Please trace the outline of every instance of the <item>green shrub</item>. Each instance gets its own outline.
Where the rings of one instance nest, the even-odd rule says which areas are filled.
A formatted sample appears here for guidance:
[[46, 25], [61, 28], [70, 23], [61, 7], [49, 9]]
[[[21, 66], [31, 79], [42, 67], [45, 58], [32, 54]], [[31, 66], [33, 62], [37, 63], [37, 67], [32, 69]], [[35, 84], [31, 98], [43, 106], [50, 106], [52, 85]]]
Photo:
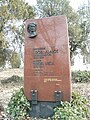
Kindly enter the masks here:
[[20, 54], [15, 52], [13, 52], [11, 57], [10, 61], [12, 68], [19, 68], [21, 63], [20, 56]]
[[23, 81], [23, 77], [20, 77], [16, 75], [13, 75], [12, 77], [2, 80], [1, 79], [1, 84], [4, 84], [2, 85], [9, 83], [14, 83], [18, 82]]
[[55, 108], [54, 111], [55, 112], [53, 118], [53, 120], [88, 120], [88, 108], [86, 99], [85, 99], [81, 96], [79, 95], [81, 94], [77, 94], [73, 93], [72, 97], [72, 101], [70, 103], [68, 102], [62, 102], [60, 107]]
[[5, 49], [0, 48], [0, 67], [4, 67], [5, 66], [6, 56]]
[[[72, 94], [72, 98], [71, 102], [61, 102], [61, 105], [55, 108], [54, 110], [54, 114], [52, 118], [53, 119], [49, 118], [48, 120], [88, 120], [88, 103], [86, 99], [82, 97], [79, 93], [74, 93]], [[25, 96], [24, 95], [23, 88], [18, 92], [17, 92], [12, 96], [7, 108], [7, 112], [9, 116], [12, 116], [10, 117], [14, 120], [33, 120], [34, 119], [30, 118], [28, 114], [31, 109], [30, 104], [27, 100]], [[28, 119], [27, 118], [28, 115]]]
[[26, 118], [28, 115], [28, 111], [30, 111], [30, 103], [29, 103], [24, 95], [24, 92], [22, 87], [19, 92], [17, 92], [14, 94], [13, 95], [11, 98], [11, 99], [6, 110], [7, 114], [12, 118], [10, 119], [17, 120], [26, 120]]
[[73, 71], [72, 74], [72, 80], [76, 82], [90, 82], [90, 71]]

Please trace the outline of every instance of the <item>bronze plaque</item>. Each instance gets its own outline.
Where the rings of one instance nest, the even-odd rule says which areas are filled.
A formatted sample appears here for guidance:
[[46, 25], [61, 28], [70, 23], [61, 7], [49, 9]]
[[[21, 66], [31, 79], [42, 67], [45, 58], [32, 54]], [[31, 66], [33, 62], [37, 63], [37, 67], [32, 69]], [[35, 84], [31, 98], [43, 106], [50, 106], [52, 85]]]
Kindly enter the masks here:
[[62, 100], [65, 101], [70, 101], [71, 94], [70, 71], [70, 58], [68, 34], [67, 21], [66, 17], [64, 16], [54, 16], [56, 17], [51, 17], [40, 19], [36, 19], [28, 20], [26, 21], [25, 38], [25, 49], [24, 74], [24, 90], [25, 94], [29, 101], [30, 99], [31, 101], [31, 90], [37, 90], [38, 92], [38, 101], [55, 101], [55, 94], [54, 96], [55, 91], [61, 91], [62, 95]]

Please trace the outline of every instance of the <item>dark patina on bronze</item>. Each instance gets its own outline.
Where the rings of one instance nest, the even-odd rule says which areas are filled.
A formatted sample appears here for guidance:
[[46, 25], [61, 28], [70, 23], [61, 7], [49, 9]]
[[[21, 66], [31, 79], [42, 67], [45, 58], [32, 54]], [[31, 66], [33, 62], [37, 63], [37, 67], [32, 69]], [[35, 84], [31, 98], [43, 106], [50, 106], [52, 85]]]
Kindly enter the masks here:
[[36, 27], [37, 29], [37, 24], [34, 22], [30, 23], [29, 23], [27, 27], [28, 34], [29, 38], [33, 38], [37, 36]]

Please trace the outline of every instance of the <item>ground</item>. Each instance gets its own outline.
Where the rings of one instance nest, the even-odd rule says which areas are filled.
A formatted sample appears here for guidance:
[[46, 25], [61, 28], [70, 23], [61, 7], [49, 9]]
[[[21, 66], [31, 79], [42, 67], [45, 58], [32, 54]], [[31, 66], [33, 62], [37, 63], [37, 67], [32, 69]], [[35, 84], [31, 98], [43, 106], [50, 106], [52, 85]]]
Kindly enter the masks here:
[[[5, 85], [0, 84], [0, 105], [1, 103], [4, 108], [7, 106], [7, 105], [13, 93], [18, 90], [23, 86], [23, 82], [16, 82], [18, 83], [13, 83], [3, 84]], [[80, 94], [84, 96], [87, 100], [89, 100], [90, 103], [90, 83], [72, 83], [72, 91], [76, 92], [80, 92]], [[17, 75], [21, 77], [22, 76], [23, 78], [23, 69], [8, 69], [10, 70], [1, 71], [0, 74], [0, 81], [7, 78], [12, 76], [13, 75]]]

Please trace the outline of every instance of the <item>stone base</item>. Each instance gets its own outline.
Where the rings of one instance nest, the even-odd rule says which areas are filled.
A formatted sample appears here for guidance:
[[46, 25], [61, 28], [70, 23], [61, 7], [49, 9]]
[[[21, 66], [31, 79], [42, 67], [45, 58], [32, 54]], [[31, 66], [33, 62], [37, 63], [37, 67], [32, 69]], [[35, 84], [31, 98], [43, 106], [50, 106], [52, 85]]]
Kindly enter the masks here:
[[30, 112], [30, 117], [43, 118], [45, 118], [52, 117], [54, 113], [54, 108], [60, 105], [60, 102], [42, 102], [38, 101], [37, 104], [32, 104], [31, 100], [30, 102], [32, 109]]

